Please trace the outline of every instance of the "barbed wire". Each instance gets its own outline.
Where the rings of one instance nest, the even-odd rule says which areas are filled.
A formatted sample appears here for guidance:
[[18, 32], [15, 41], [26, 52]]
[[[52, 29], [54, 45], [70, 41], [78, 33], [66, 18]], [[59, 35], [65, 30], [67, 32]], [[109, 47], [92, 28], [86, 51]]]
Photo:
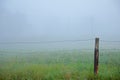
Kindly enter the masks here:
[[99, 50], [104, 50], [102, 51], [107, 50], [111, 51], [114, 50], [120, 50], [120, 48], [115, 47], [117, 48], [113, 47], [115, 48], [107, 48], [103, 47], [105, 48], [99, 48]]
[[[94, 41], [96, 39], [92, 38], [90, 39], [83, 39], [69, 40], [63, 40], [49, 41], [40, 41], [26, 42], [22, 41], [18, 42], [0, 42], [0, 44], [36, 44], [49, 43], [56, 43], [69, 42], [79, 42], [90, 41]], [[104, 40], [100, 40], [100, 42], [113, 43], [120, 43], [120, 41], [116, 41]]]
[[113, 42], [120, 43], [120, 41], [116, 41], [104, 40], [99, 40], [102, 42], [110, 42], [108, 43], [112, 42], [113, 44]]
[[84, 39], [82, 40], [78, 39], [76, 40], [66, 40], [54, 41], [45, 41], [33, 42], [0, 42], [0, 44], [34, 44], [47, 43], [54, 43], [67, 42], [78, 42], [91, 41], [95, 39]]

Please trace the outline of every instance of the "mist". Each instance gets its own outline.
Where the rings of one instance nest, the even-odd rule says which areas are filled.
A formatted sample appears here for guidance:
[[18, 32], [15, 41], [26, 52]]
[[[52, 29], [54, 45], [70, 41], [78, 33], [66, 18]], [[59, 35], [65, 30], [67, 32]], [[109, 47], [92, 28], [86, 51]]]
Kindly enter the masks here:
[[119, 38], [120, 32], [120, 4], [119, 6], [120, 2], [119, 0], [102, 0], [98, 1], [94, 0], [62, 0], [58, 1], [54, 0], [44, 0], [46, 1], [38, 0], [0, 0], [0, 42], [25, 42], [44, 41], [68, 40], [85, 39], [94, 39], [95, 37], [99, 37], [100, 39], [107, 40], [120, 40], [120, 36]]

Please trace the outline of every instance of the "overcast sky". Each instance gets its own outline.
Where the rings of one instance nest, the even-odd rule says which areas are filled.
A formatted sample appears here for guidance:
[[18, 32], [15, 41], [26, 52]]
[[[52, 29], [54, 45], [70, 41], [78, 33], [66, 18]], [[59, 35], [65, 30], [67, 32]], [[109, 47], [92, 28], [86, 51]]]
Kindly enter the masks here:
[[42, 40], [40, 41], [47, 40], [58, 40], [77, 39], [82, 39], [93, 38], [97, 36], [103, 39], [107, 39], [120, 40], [120, 0], [0, 0], [0, 41], [33, 41], [31, 40], [37, 41]]

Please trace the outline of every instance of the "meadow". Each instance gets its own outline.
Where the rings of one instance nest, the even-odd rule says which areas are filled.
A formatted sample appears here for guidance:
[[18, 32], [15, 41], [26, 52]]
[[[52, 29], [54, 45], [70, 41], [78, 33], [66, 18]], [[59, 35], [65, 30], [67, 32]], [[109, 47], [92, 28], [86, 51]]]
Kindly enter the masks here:
[[99, 59], [99, 70], [97, 75], [94, 75], [93, 69], [94, 67], [94, 50], [88, 50], [90, 49], [83, 50], [85, 49], [80, 50], [76, 50], [72, 49], [74, 50], [65, 50], [47, 51], [34, 51], [16, 50], [0, 50], [0, 80], [120, 80], [120, 50], [100, 50]]

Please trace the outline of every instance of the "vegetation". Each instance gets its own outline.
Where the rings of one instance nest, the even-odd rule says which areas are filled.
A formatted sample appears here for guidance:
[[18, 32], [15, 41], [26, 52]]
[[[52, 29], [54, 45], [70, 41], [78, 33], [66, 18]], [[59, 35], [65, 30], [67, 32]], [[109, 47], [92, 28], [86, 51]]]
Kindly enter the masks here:
[[120, 50], [100, 50], [99, 66], [99, 70], [98, 75], [95, 76], [93, 72], [93, 69], [94, 55], [92, 50], [73, 50], [69, 51], [65, 50], [57, 51], [48, 51], [44, 52], [36, 51], [38, 52], [28, 51], [4, 51], [0, 50], [0, 80], [120, 80], [120, 62], [119, 64], [120, 56]]

